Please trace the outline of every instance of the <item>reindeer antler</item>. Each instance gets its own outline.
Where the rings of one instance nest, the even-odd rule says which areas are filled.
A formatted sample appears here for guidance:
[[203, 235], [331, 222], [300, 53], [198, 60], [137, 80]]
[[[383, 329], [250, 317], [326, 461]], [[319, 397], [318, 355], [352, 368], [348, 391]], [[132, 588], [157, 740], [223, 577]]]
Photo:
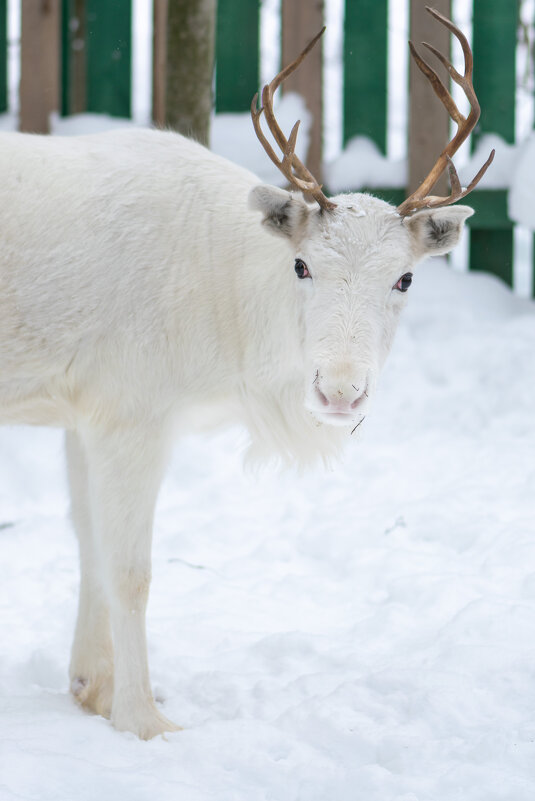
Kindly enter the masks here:
[[[325, 196], [319, 183], [295, 154], [295, 147], [300, 121], [295, 122], [288, 140], [284, 135], [275, 117], [273, 110], [273, 96], [276, 90], [291, 73], [295, 71], [325, 31], [325, 26], [312, 40], [295, 60], [277, 74], [273, 80], [262, 89], [262, 106], [257, 110], [258, 92], [254, 97], [251, 104], [251, 115], [255, 131], [268, 156], [279, 169], [291, 185], [298, 189], [311, 195], [324, 210], [331, 210], [337, 206]], [[263, 111], [269, 129], [282, 152], [282, 159], [278, 158], [263, 132], [259, 123]]]
[[[473, 66], [473, 55], [466, 38], [457, 26], [434, 9], [426, 6], [428, 12], [455, 35], [462, 47], [465, 63], [464, 75], [460, 75], [447, 58], [431, 45], [424, 42], [423, 46], [433, 53], [446, 68], [453, 81], [461, 87], [470, 103], [470, 112], [467, 118], [462, 115], [450, 94], [435, 71], [419, 55], [412, 42], [409, 42], [410, 51], [418, 67], [429, 80], [435, 92], [457, 126], [457, 133], [442, 152], [428, 175], [421, 184], [398, 208], [399, 215], [405, 216], [420, 208], [435, 208], [449, 205], [469, 194], [479, 182], [494, 158], [495, 151], [493, 149], [488, 159], [468, 186], [463, 189], [451, 158], [474, 129], [480, 116], [480, 107], [474, 89], [472, 80]], [[449, 172], [451, 192], [448, 197], [433, 196], [428, 194], [447, 167]]]

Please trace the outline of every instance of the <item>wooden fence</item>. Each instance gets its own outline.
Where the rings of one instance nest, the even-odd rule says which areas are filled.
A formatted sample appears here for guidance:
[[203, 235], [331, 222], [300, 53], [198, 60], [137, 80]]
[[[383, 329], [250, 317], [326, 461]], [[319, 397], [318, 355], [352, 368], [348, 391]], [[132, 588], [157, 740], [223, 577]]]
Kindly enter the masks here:
[[[386, 135], [387, 51], [387, 0], [346, 0], [344, 66], [344, 137], [345, 141], [356, 135], [367, 135], [385, 152]], [[516, 53], [519, 4], [513, 0], [473, 0], [473, 22], [474, 84], [482, 109], [480, 121], [472, 140], [472, 146], [485, 133], [498, 133], [508, 144], [515, 142]], [[469, 220], [470, 232], [469, 269], [491, 272], [513, 286], [513, 224], [507, 214], [507, 190], [475, 190], [470, 197], [470, 203], [478, 213]], [[416, 148], [409, 139], [409, 175], [417, 171], [420, 163], [419, 154], [431, 144], [431, 152], [441, 152], [440, 137], [445, 141], [444, 122], [438, 124], [442, 131], [438, 139], [428, 129], [427, 144], [420, 142]], [[426, 18], [424, 7], [428, 0], [411, 0], [411, 37], [417, 42], [422, 40], [417, 31], [420, 21]], [[404, 191], [385, 188], [381, 190], [373, 189], [374, 193], [396, 203], [403, 197]], [[413, 102], [411, 118], [418, 127], [424, 123], [421, 109]], [[429, 97], [423, 108], [438, 108], [437, 101]], [[414, 99], [416, 74], [411, 75], [411, 95]], [[440, 10], [447, 14], [449, 3], [442, 3]]]
[[[21, 117], [24, 124], [25, 108], [36, 109], [35, 87], [45, 74], [52, 98], [56, 92], [63, 115], [85, 110], [130, 116], [132, 0], [22, 0], [22, 48], [40, 18], [60, 31], [61, 47], [56, 48], [56, 63], [41, 59], [36, 73], [36, 43], [27, 51], [33, 53], [31, 70], [21, 65]], [[343, 63], [343, 142], [357, 135], [369, 136], [385, 154], [387, 137], [388, 0], [345, 0]], [[515, 66], [519, 5], [518, 0], [473, 0], [474, 83], [483, 111], [472, 145], [485, 133], [496, 133], [512, 144], [515, 138]], [[218, 0], [215, 101], [217, 110], [229, 112], [246, 111], [259, 83], [259, 44], [260, 0]], [[489, 271], [513, 285], [513, 224], [507, 215], [507, 190], [476, 190], [469, 200], [478, 213], [470, 220], [470, 269]], [[412, 116], [419, 124], [410, 128], [409, 153], [409, 181], [414, 182], [417, 172], [427, 172], [430, 151], [438, 155], [448, 137], [448, 122], [438, 101], [431, 95], [421, 100], [419, 93], [430, 91], [422, 86], [417, 71], [410, 71]], [[285, 62], [294, 55], [315, 30], [322, 26], [323, 0], [282, 0], [282, 58]], [[321, 49], [310, 59], [294, 85], [304, 96], [316, 119], [308, 162], [315, 173], [321, 170]], [[7, 109], [6, 46], [6, 12], [8, 0], [0, 0], [0, 110]], [[411, 0], [411, 34], [420, 42], [422, 20], [428, 19], [423, 8], [428, 0]], [[372, 192], [398, 204], [406, 191], [386, 186]], [[434, 6], [448, 15], [451, 0], [434, 0]], [[433, 22], [435, 44], [440, 33]], [[59, 83], [54, 88], [54, 69]]]

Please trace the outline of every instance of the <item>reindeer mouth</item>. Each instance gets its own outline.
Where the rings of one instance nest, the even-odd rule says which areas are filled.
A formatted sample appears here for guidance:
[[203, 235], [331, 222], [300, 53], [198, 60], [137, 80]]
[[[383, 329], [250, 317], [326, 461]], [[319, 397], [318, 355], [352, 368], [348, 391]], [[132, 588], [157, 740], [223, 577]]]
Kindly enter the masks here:
[[355, 410], [351, 412], [323, 411], [315, 409], [313, 413], [316, 418], [321, 422], [330, 425], [339, 427], [342, 426], [351, 426], [360, 425], [365, 416], [364, 414]]
[[329, 425], [338, 426], [345, 426], [354, 425], [356, 418], [355, 414], [340, 412], [331, 412], [326, 411], [322, 412], [315, 412], [316, 416], [323, 422]]

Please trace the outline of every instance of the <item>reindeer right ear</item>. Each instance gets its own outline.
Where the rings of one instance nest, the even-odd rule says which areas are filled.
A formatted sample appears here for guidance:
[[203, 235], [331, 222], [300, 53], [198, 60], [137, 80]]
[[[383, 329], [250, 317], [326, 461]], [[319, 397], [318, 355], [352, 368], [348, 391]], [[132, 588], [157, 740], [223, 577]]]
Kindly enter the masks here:
[[443, 255], [451, 251], [457, 244], [460, 238], [465, 220], [474, 214], [474, 210], [468, 206], [460, 205], [452, 206], [432, 208], [421, 210], [409, 217], [404, 218], [405, 225], [411, 236], [414, 256], [418, 260], [426, 256], [434, 256]]
[[263, 223], [271, 233], [297, 241], [302, 237], [310, 209], [301, 195], [291, 193], [279, 188], [267, 185], [260, 185], [251, 190], [249, 197], [249, 208], [263, 212], [264, 217]]

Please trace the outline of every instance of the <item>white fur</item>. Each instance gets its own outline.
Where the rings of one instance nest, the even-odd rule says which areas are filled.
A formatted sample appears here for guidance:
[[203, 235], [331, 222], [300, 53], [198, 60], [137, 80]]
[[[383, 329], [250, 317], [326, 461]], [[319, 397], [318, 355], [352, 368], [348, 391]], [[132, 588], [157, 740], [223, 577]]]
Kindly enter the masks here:
[[[392, 289], [418, 258], [453, 248], [470, 209], [463, 207], [422, 212], [405, 221], [386, 203], [362, 194], [338, 196], [334, 212], [323, 212], [296, 195], [258, 184], [258, 178], [174, 133], [135, 130], [61, 140], [13, 133], [0, 135], [0, 422], [63, 426], [66, 430], [73, 519], [79, 537], [81, 562], [80, 606], [71, 662], [71, 688], [78, 701], [91, 710], [110, 716], [115, 726], [146, 738], [177, 728], [155, 708], [150, 689], [146, 650], [144, 618], [150, 579], [150, 549], [153, 511], [174, 428], [195, 418], [204, 426], [223, 419], [243, 421], [250, 433], [252, 459], [278, 458], [299, 464], [334, 457], [354, 426], [364, 418], [407, 295]], [[296, 256], [306, 261], [313, 279], [297, 279], [293, 268]]]

